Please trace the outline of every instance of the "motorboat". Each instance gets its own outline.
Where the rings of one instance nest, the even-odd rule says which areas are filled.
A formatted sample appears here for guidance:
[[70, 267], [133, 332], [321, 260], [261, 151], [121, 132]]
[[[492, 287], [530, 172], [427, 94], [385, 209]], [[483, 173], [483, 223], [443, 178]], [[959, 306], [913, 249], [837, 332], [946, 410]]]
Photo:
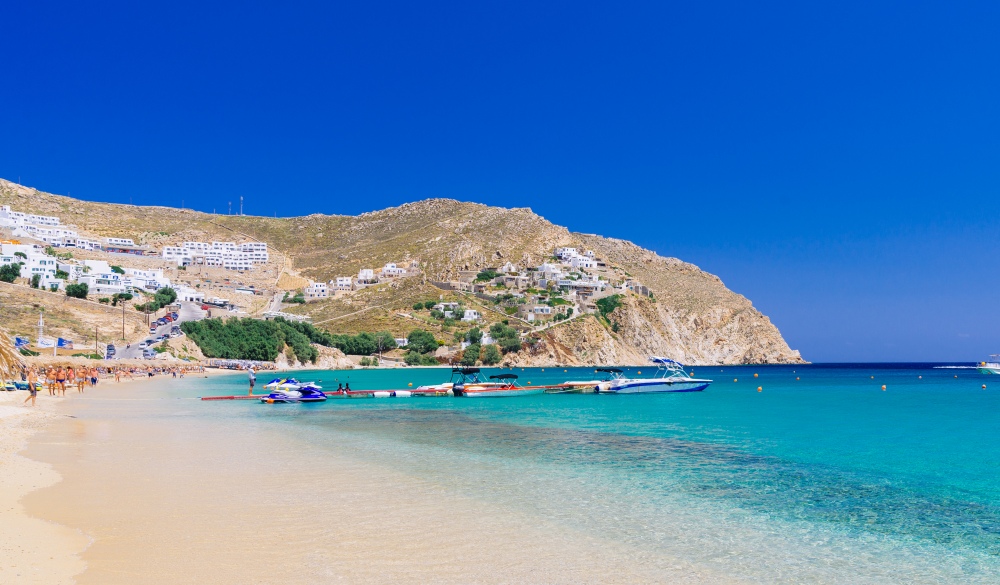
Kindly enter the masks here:
[[263, 387], [271, 390], [270, 394], [260, 398], [262, 403], [280, 403], [321, 402], [326, 401], [327, 397], [322, 388], [314, 383], [301, 383], [294, 379], [275, 379]]
[[560, 394], [569, 393], [598, 393], [602, 388], [606, 390], [610, 388], [612, 381], [623, 377], [623, 370], [616, 368], [597, 368], [594, 373], [602, 373], [603, 375], [600, 379], [596, 379], [583, 381], [568, 381], [545, 390], [548, 393]]
[[505, 397], [542, 393], [544, 388], [526, 388], [516, 384], [517, 376], [513, 374], [502, 374], [490, 376], [487, 380], [482, 379], [480, 368], [464, 367], [462, 368], [453, 368], [450, 382], [440, 384], [421, 386], [409, 392], [412, 397], [423, 396]]
[[623, 394], [646, 393], [697, 392], [705, 390], [712, 381], [708, 379], [699, 379], [691, 377], [684, 371], [682, 364], [671, 359], [653, 356], [649, 360], [657, 365], [657, 373], [651, 378], [627, 378], [623, 374], [609, 381], [607, 388], [602, 385], [597, 386], [597, 393]]
[[488, 381], [484, 381], [480, 378], [478, 369], [473, 368], [475, 372], [470, 375], [461, 383], [454, 386], [453, 391], [455, 396], [474, 397], [510, 397], [544, 393], [544, 389], [540, 387], [533, 388], [517, 385], [518, 376], [514, 374], [502, 374], [489, 376]]
[[978, 372], [982, 374], [993, 375], [1000, 375], [1000, 354], [994, 354], [989, 356], [989, 359], [980, 363], [977, 367]]

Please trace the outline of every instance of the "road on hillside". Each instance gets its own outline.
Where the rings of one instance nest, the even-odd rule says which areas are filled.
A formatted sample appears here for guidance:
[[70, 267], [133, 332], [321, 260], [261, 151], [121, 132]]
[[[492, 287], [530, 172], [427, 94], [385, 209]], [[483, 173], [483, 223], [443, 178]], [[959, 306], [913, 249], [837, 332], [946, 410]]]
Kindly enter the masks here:
[[150, 332], [142, 338], [130, 341], [131, 347], [126, 348], [124, 343], [120, 343], [116, 344], [117, 352], [115, 359], [142, 359], [142, 349], [138, 348], [139, 343], [145, 339], [151, 339], [161, 335], [169, 334], [172, 326], [187, 321], [196, 321], [206, 318], [206, 312], [201, 310], [199, 303], [189, 302], [181, 302], [181, 308], [178, 312], [178, 320], [172, 323], [157, 327], [155, 333]]

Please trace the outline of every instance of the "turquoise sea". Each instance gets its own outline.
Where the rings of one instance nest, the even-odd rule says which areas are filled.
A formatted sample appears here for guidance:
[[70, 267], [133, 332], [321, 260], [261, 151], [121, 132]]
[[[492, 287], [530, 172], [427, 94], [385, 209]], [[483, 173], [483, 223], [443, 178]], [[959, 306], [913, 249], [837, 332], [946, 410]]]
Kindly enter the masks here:
[[[649, 395], [541, 395], [494, 399], [437, 398], [332, 399], [323, 404], [266, 405], [250, 401], [186, 402], [188, 415], [282, 429], [291, 438], [432, 481], [498, 506], [531, 513], [572, 530], [598, 534], [653, 558], [661, 554], [715, 569], [737, 578], [765, 582], [889, 583], [1000, 583], [1000, 382], [969, 368], [942, 368], [931, 365], [858, 364], [846, 365], [703, 367], [687, 369], [715, 381], [704, 393]], [[403, 369], [295, 372], [299, 380], [319, 380], [329, 390], [348, 380], [353, 389], [399, 389], [448, 380], [448, 369]], [[590, 368], [515, 369], [522, 383], [537, 385], [593, 378]], [[243, 374], [200, 380], [181, 392], [185, 397], [246, 393]]]

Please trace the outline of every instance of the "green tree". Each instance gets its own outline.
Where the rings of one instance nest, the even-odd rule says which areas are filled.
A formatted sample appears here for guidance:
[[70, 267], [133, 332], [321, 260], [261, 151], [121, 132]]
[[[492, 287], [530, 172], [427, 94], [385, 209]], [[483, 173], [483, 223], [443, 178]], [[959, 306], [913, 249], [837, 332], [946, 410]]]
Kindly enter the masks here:
[[432, 309], [437, 302], [433, 300], [429, 300], [431, 301], [425, 301], [423, 305], [425, 309], [429, 310]]
[[56, 270], [55, 274], [55, 278], [63, 280], [67, 280], [69, 278], [69, 274], [65, 271], [61, 270]]
[[14, 256], [17, 257], [27, 260], [27, 257], [25, 253], [19, 251], [14, 253]]
[[39, 288], [40, 281], [41, 279], [41, 275], [39, 274], [33, 274], [31, 277], [30, 282], [30, 286], [33, 288]]
[[483, 347], [482, 354], [482, 360], [485, 365], [494, 365], [500, 362], [502, 358], [500, 351], [495, 345], [490, 344]]
[[481, 344], [483, 333], [478, 327], [474, 327], [468, 331], [466, 335], [466, 340], [471, 344]]
[[621, 306], [621, 295], [617, 294], [596, 300], [595, 303], [599, 311], [601, 316], [605, 321], [609, 321], [609, 315], [616, 309]]
[[175, 290], [170, 287], [163, 287], [154, 293], [154, 300], [160, 307], [167, 306], [175, 302], [177, 298], [177, 294]]
[[65, 292], [66, 296], [71, 297], [84, 299], [88, 296], [89, 289], [88, 285], [83, 283], [78, 284], [70, 284], [65, 287]]
[[20, 275], [22, 263], [14, 263], [10, 264], [6, 264], [0, 267], [0, 281], [9, 283], [13, 283]]
[[121, 266], [113, 265], [110, 267], [113, 273], [124, 274], [126, 274], [124, 270]]
[[408, 334], [407, 343], [407, 347], [422, 354], [430, 353], [437, 350], [438, 344], [434, 337], [430, 332], [420, 329], [415, 329]]
[[422, 302], [418, 302], [413, 304], [413, 310], [418, 311], [423, 309], [424, 308], [424, 304]]
[[487, 282], [492, 280], [501, 275], [502, 274], [492, 269], [487, 269], [478, 273], [476, 278], [476, 282]]
[[466, 366], [475, 366], [479, 359], [481, 348], [480, 344], [470, 344], [464, 351], [460, 363]]
[[388, 351], [397, 347], [397, 344], [394, 337], [390, 331], [382, 331], [375, 334], [374, 340], [375, 347], [380, 356], [383, 352]]

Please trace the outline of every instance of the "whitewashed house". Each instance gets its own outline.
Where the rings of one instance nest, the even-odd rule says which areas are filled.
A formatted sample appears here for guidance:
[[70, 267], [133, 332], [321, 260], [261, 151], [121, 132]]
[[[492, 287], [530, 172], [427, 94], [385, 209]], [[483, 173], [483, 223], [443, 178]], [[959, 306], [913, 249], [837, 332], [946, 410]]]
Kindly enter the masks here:
[[473, 322], [478, 321], [482, 318], [480, 314], [477, 310], [466, 309], [463, 316], [461, 320], [467, 322]]
[[360, 282], [369, 283], [375, 281], [375, 275], [373, 269], [360, 269], [358, 275], [358, 279]]
[[381, 270], [379, 275], [383, 278], [392, 278], [401, 276], [405, 275], [406, 271], [405, 269], [399, 267], [394, 263], [385, 263], [385, 266]]
[[303, 293], [306, 298], [313, 300], [317, 299], [328, 298], [329, 295], [327, 283], [321, 282], [311, 282], [309, 286], [305, 287]]

